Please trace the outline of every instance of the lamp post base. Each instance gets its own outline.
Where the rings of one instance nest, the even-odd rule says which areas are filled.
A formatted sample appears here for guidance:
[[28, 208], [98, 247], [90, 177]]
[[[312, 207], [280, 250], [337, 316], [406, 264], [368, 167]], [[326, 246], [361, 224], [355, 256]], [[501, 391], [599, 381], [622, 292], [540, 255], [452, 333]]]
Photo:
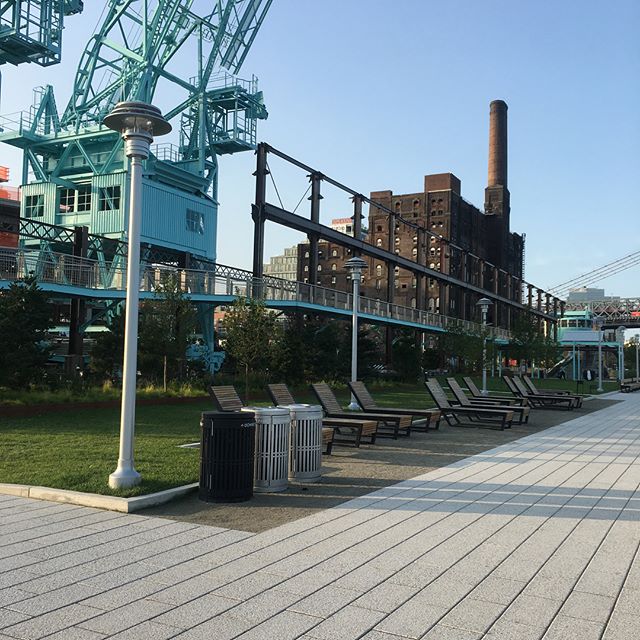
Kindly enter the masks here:
[[126, 468], [118, 466], [118, 468], [111, 474], [110, 474], [108, 483], [110, 488], [115, 489], [128, 489], [141, 483], [141, 476], [134, 468]]

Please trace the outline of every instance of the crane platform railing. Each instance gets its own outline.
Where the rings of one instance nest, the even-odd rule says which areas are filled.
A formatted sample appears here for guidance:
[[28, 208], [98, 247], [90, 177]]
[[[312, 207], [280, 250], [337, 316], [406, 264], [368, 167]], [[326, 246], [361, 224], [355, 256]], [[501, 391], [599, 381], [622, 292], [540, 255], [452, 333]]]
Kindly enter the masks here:
[[[353, 294], [314, 285], [267, 276], [255, 278], [251, 272], [223, 265], [216, 265], [210, 270], [185, 269], [163, 265], [142, 264], [140, 278], [140, 291], [155, 294], [161, 294], [170, 278], [174, 279], [181, 291], [190, 296], [217, 298], [220, 303], [241, 297], [254, 297], [264, 300], [267, 305], [279, 308], [298, 305], [327, 312], [351, 313], [353, 306]], [[1, 247], [0, 252], [0, 280], [13, 282], [32, 277], [42, 286], [55, 285], [77, 289], [75, 294], [90, 297], [91, 291], [124, 292], [126, 285], [126, 267], [118, 265], [108, 271], [96, 260], [48, 251]], [[454, 329], [475, 335], [482, 335], [483, 328], [481, 324], [361, 296], [359, 312], [365, 317], [398, 322], [405, 325], [444, 331]], [[511, 334], [506, 330], [496, 327], [486, 327], [491, 338], [508, 341]]]

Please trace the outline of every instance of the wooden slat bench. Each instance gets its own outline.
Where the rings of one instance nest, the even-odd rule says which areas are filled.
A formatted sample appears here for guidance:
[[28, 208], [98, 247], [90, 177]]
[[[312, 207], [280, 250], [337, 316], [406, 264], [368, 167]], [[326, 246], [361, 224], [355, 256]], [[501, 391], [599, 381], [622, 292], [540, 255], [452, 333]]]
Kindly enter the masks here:
[[621, 381], [620, 390], [622, 392], [630, 392], [640, 390], [640, 379], [636, 378], [628, 378]]
[[438, 429], [441, 416], [440, 410], [434, 409], [395, 408], [378, 406], [376, 402], [369, 392], [365, 384], [360, 381], [347, 383], [350, 389], [363, 411], [376, 414], [406, 415], [410, 415], [413, 421], [411, 429], [415, 431], [428, 431], [430, 426], [434, 429]]
[[[462, 407], [451, 405], [444, 391], [436, 379], [429, 379], [424, 383], [431, 396], [450, 426], [475, 426], [494, 427], [498, 426], [502, 430], [511, 427], [513, 421], [514, 413], [510, 408]], [[459, 418], [465, 418], [468, 422], [462, 422]]]
[[383, 413], [359, 412], [347, 412], [342, 408], [330, 387], [325, 383], [316, 383], [311, 385], [312, 390], [318, 399], [328, 417], [335, 418], [354, 418], [378, 421], [378, 436], [389, 435], [396, 440], [401, 432], [406, 436], [410, 435], [412, 420], [412, 415], [395, 415]]

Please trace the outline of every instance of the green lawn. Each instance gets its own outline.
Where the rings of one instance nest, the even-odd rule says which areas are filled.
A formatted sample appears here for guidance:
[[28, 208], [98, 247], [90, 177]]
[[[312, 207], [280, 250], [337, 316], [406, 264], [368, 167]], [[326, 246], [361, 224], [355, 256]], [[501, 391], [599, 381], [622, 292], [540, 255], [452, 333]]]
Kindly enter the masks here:
[[37, 485], [106, 494], [129, 496], [149, 493], [197, 481], [199, 453], [197, 449], [182, 449], [177, 445], [198, 441], [200, 411], [211, 409], [210, 401], [181, 405], [147, 406], [137, 408], [135, 455], [136, 467], [143, 477], [143, 483], [130, 491], [120, 492], [109, 489], [107, 485], [108, 475], [115, 470], [118, 456], [119, 430], [119, 409], [73, 410], [27, 418], [3, 419], [0, 429], [0, 482]]
[[[78, 409], [26, 418], [3, 418], [0, 424], [0, 482], [35, 485], [122, 496], [140, 495], [195, 482], [199, 472], [199, 449], [179, 449], [180, 444], [198, 441], [200, 412], [212, 409], [211, 401], [204, 399], [182, 405], [140, 406], [137, 410], [135, 464], [143, 479], [142, 484], [128, 491], [112, 491], [107, 485], [108, 476], [115, 468], [118, 455], [119, 429], [119, 409]], [[371, 388], [380, 405], [419, 408], [432, 406], [423, 388], [416, 385], [386, 385]], [[544, 387], [575, 390], [575, 383], [545, 379]], [[294, 394], [298, 402], [314, 402], [310, 392], [298, 389]], [[505, 390], [500, 381], [489, 378], [488, 388]], [[259, 395], [250, 399], [254, 404], [269, 404], [265, 395]], [[345, 406], [350, 396], [344, 387], [337, 394]], [[606, 385], [612, 390], [618, 386], [613, 382]]]

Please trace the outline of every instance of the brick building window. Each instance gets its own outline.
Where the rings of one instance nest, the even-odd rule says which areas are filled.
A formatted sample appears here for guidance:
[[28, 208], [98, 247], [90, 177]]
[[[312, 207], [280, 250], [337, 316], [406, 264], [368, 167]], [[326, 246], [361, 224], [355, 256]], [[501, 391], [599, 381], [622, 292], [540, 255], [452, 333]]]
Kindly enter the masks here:
[[336, 284], [337, 279], [334, 275], [331, 279], [331, 283], [334, 284]]
[[378, 264], [377, 266], [376, 264], [376, 274], [377, 276], [381, 276], [382, 274], [382, 265]]
[[335, 263], [334, 262], [331, 266], [331, 270], [335, 272], [336, 270], [337, 272], [337, 264]]
[[332, 252], [332, 257], [338, 257], [338, 251], [337, 249], [333, 249]]
[[322, 266], [320, 263], [317, 268], [318, 273], [319, 272], [322, 271]]
[[376, 231], [381, 232], [383, 231], [383, 229], [382, 225], [377, 225], [376, 230]]
[[383, 242], [382, 238], [377, 238], [376, 242], [376, 246], [379, 247], [381, 247]]
[[415, 246], [412, 250], [412, 254], [415, 258], [417, 255], [417, 249]]

